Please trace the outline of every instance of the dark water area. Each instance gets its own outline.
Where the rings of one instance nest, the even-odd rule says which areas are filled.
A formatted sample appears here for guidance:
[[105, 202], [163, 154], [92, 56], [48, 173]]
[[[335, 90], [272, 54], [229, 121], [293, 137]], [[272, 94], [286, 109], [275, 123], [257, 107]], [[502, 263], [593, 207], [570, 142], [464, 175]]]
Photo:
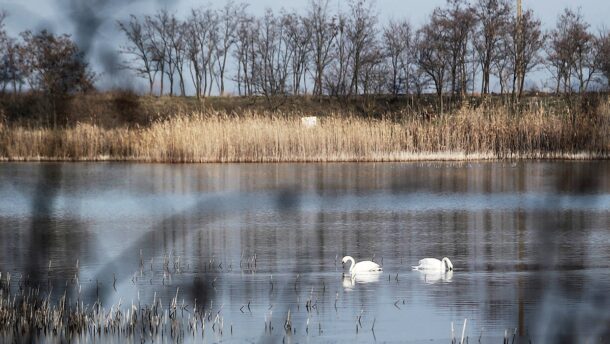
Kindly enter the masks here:
[[[13, 294], [25, 286], [35, 286], [55, 300], [65, 293], [72, 300], [124, 306], [151, 304], [160, 298], [166, 308], [174, 297], [185, 307], [181, 315], [187, 318], [195, 306], [211, 314], [203, 339], [209, 342], [431, 342], [448, 343], [454, 335], [459, 341], [463, 329], [470, 342], [501, 342], [506, 335], [517, 342], [551, 343], [566, 342], [610, 342], [610, 161], [529, 161], [465, 163], [215, 164], [182, 165], [111, 163], [1, 163], [0, 173], [0, 291]], [[382, 264], [382, 273], [345, 278], [341, 258], [345, 255]], [[410, 268], [424, 257], [450, 257], [456, 270], [450, 272], [425, 274]], [[283, 328], [290, 310], [290, 331]], [[182, 340], [188, 342], [202, 339], [187, 335]]]

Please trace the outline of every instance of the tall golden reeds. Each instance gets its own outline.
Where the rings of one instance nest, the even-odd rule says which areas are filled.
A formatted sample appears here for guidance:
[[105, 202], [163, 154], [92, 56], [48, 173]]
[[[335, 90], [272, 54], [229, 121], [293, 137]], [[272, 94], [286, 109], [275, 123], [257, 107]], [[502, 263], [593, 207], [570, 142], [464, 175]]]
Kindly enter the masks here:
[[453, 160], [511, 158], [607, 158], [610, 154], [610, 105], [602, 104], [594, 116], [551, 113], [539, 108], [516, 115], [503, 108], [481, 109], [462, 109], [452, 114], [433, 118], [411, 117], [400, 119], [366, 119], [357, 117], [328, 115], [319, 119], [319, 124], [312, 128], [304, 127], [297, 115], [284, 116], [247, 112], [237, 116], [221, 112], [178, 115], [145, 127], [133, 128], [123, 127], [107, 129], [91, 124], [79, 124], [72, 128], [48, 129], [4, 126], [0, 127], [0, 158], [7, 160], [130, 160], [154, 162], [269, 162]]

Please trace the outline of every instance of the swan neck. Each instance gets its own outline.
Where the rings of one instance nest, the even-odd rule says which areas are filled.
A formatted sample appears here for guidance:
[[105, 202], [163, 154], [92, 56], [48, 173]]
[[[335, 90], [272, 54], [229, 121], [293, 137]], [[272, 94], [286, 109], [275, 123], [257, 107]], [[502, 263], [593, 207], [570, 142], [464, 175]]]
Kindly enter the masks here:
[[348, 259], [351, 263], [349, 271], [351, 274], [353, 270], [355, 265], [355, 260], [350, 256], [349, 255]]
[[449, 259], [450, 258], [444, 257], [442, 261], [442, 270], [445, 271], [451, 271], [452, 269], [452, 265]]

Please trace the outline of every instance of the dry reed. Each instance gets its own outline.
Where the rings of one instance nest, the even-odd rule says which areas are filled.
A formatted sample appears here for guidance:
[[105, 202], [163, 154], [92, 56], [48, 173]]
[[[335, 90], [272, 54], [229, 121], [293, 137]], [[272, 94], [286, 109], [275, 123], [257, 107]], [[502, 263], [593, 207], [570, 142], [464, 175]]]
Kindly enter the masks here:
[[289, 162], [451, 160], [521, 158], [546, 158], [579, 159], [606, 158], [610, 155], [610, 140], [607, 134], [610, 127], [610, 104], [604, 103], [597, 109], [596, 114], [575, 116], [550, 112], [541, 107], [515, 116], [504, 108], [488, 109], [462, 109], [450, 115], [428, 119], [413, 117], [400, 120], [392, 119], [366, 119], [354, 117], [329, 115], [321, 118], [318, 126], [311, 128], [304, 127], [297, 115], [284, 116], [247, 112], [235, 117], [222, 112], [178, 115], [146, 127], [105, 129], [92, 124], [79, 124], [72, 128], [52, 129], [0, 126], [0, 160], [126, 160], [156, 162]]

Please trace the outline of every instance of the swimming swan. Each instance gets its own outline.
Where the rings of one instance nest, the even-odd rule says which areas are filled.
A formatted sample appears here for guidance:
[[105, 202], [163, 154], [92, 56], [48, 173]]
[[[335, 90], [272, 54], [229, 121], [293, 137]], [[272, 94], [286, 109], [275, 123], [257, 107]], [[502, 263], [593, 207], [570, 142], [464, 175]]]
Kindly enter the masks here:
[[371, 261], [364, 261], [356, 263], [353, 257], [349, 256], [345, 256], [342, 260], [343, 265], [344, 264], [351, 261], [350, 269], [349, 270], [350, 274], [364, 273], [376, 271], [382, 271], [382, 268], [377, 264]]
[[419, 266], [411, 266], [415, 270], [441, 271], [443, 272], [447, 270], [452, 272], [453, 268], [453, 265], [449, 259], [446, 257], [441, 260], [434, 258], [425, 258], [419, 261]]

